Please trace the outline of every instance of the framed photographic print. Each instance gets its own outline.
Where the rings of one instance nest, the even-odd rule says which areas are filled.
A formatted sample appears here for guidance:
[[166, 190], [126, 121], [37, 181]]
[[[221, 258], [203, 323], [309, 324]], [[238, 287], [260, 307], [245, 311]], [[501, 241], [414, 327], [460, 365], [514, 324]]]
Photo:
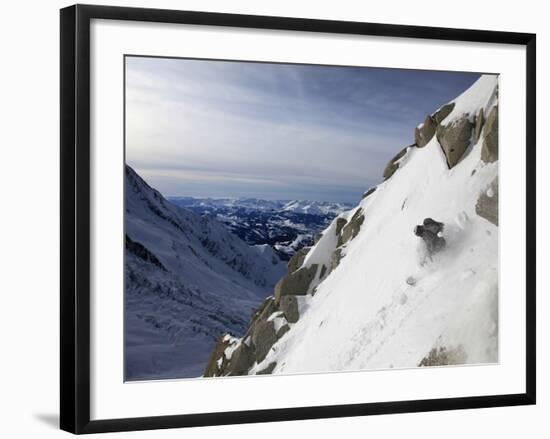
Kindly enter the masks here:
[[531, 34], [165, 10], [76, 5], [61, 10], [61, 429], [84, 433], [535, 404], [535, 35]]

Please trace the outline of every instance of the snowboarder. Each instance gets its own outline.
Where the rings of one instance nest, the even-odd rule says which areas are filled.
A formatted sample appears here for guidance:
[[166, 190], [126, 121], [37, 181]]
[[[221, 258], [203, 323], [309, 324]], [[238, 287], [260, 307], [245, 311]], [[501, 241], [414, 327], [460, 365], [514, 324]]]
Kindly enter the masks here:
[[446, 242], [442, 235], [443, 235], [444, 224], [440, 222], [436, 221], [431, 218], [425, 218], [422, 225], [415, 226], [414, 231], [415, 235], [423, 239], [425, 243], [429, 258], [434, 254], [444, 249]]

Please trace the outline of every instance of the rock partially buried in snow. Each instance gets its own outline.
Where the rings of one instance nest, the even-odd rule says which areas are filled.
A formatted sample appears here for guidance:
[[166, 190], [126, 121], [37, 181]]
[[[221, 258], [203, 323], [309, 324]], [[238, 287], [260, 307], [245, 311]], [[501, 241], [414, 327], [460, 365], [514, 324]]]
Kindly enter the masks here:
[[214, 349], [210, 356], [205, 369], [204, 376], [207, 377], [211, 377], [220, 376], [222, 372], [223, 363], [224, 357], [224, 352], [231, 343], [230, 338], [227, 334], [224, 334], [219, 337]]
[[276, 362], [271, 362], [268, 366], [260, 371], [257, 372], [257, 375], [271, 374], [275, 368], [277, 364]]
[[495, 177], [487, 189], [487, 190], [480, 194], [476, 204], [475, 208], [477, 215], [481, 216], [495, 225], [498, 226], [498, 177]]
[[453, 168], [461, 159], [469, 146], [472, 133], [473, 126], [466, 115], [446, 126], [439, 125], [436, 132], [438, 140], [445, 155], [449, 169]]
[[435, 134], [437, 126], [436, 121], [431, 117], [433, 116], [428, 115], [425, 120], [424, 123], [419, 126], [415, 128], [415, 143], [418, 148], [422, 148], [432, 139]]
[[284, 315], [289, 323], [296, 323], [299, 318], [299, 311], [297, 297], [293, 295], [287, 295], [281, 297], [279, 307], [281, 311], [283, 311]]
[[466, 353], [461, 345], [451, 348], [446, 348], [445, 346], [433, 348], [426, 357], [423, 358], [417, 366], [421, 367], [442, 366], [451, 365], [465, 364], [467, 359]]
[[346, 225], [347, 221], [345, 218], [337, 218], [336, 223], [335, 234], [338, 235], [339, 235], [343, 227]]
[[384, 180], [386, 180], [390, 178], [395, 172], [399, 168], [399, 164], [398, 162], [406, 153], [409, 147], [405, 147], [389, 161], [384, 170], [383, 175]]
[[232, 354], [231, 358], [228, 362], [226, 367], [225, 374], [230, 375], [242, 375], [246, 374], [251, 365], [255, 360], [255, 352], [252, 346], [249, 346], [245, 343], [241, 343], [235, 350]]
[[485, 121], [484, 116], [484, 112], [483, 108], [480, 108], [475, 118], [475, 136], [474, 140], [477, 142], [480, 138]]
[[303, 295], [307, 294], [311, 282], [315, 276], [318, 266], [317, 264], [313, 264], [308, 267], [303, 267], [292, 273], [282, 278], [276, 285], [274, 290], [274, 294], [276, 302], [279, 303], [282, 296], [289, 295]]
[[343, 228], [341, 233], [338, 239], [338, 247], [346, 243], [352, 239], [356, 237], [359, 232], [360, 228], [363, 223], [365, 219], [363, 212], [360, 207], [355, 213], [352, 218], [347, 225]]
[[[254, 343], [256, 357], [256, 361], [261, 362], [267, 355], [269, 351], [278, 338], [280, 331], [276, 331], [274, 321], [269, 321], [260, 321], [253, 329], [251, 335], [253, 345]], [[286, 325], [286, 329], [284, 332], [288, 331], [288, 325]]]
[[305, 259], [311, 248], [312, 247], [304, 247], [301, 249], [292, 256], [288, 263], [288, 273], [292, 273], [299, 269], [302, 265]]
[[365, 199], [366, 198], [376, 191], [376, 187], [377, 186], [373, 187], [368, 190], [362, 195], [361, 199]]
[[484, 137], [481, 153], [481, 159], [487, 163], [495, 162], [498, 158], [498, 105], [492, 108], [485, 124], [483, 133]]
[[455, 103], [450, 103], [443, 106], [433, 114], [433, 118], [437, 124], [441, 124], [450, 113], [451, 113], [455, 106]]

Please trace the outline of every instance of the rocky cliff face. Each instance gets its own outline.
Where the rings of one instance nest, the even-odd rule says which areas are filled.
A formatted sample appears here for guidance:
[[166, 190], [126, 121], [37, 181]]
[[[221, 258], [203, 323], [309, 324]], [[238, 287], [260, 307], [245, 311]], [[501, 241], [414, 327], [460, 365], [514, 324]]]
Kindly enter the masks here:
[[[366, 191], [358, 207], [339, 215], [315, 242], [314, 246], [300, 251], [288, 262], [288, 273], [276, 285], [273, 292], [253, 315], [245, 335], [239, 339], [227, 334], [220, 337], [207, 365], [204, 376], [309, 372], [493, 362], [497, 360], [498, 312], [498, 83], [497, 76], [482, 76], [469, 90], [428, 116], [414, 131], [415, 143], [401, 150], [388, 164], [383, 172], [384, 182]], [[413, 233], [413, 227], [427, 217], [432, 217], [445, 224], [446, 249], [434, 257], [427, 257], [420, 241]]]

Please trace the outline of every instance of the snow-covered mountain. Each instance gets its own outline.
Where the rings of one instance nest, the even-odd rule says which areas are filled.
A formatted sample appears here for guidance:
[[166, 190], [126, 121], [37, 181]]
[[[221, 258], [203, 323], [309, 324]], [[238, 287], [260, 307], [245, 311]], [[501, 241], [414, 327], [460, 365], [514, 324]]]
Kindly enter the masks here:
[[269, 247], [249, 245], [231, 233], [218, 221], [172, 205], [127, 166], [125, 188], [125, 225], [126, 239], [125, 262], [125, 351], [126, 379], [176, 378], [200, 376], [219, 333], [229, 331], [236, 334], [244, 333], [251, 312], [266, 296], [284, 273], [286, 266]]
[[[386, 166], [382, 183], [366, 191], [359, 205], [335, 218], [312, 248], [300, 251], [290, 260], [288, 274], [277, 283], [272, 294], [254, 314], [245, 335], [238, 339], [229, 333], [220, 338], [205, 370], [205, 376], [241, 375], [245, 374], [318, 372], [498, 362], [498, 76], [484, 75], [458, 98], [428, 116], [415, 130], [415, 143], [399, 152]], [[443, 250], [431, 255], [427, 253], [426, 243], [412, 231], [428, 217], [445, 224], [440, 236], [447, 243]]]
[[204, 198], [184, 196], [168, 196], [167, 199], [178, 206], [189, 208], [195, 208], [199, 207], [205, 210], [209, 208], [216, 210], [221, 207], [226, 208], [232, 208], [247, 209], [253, 211], [282, 211], [301, 213], [316, 215], [325, 215], [329, 214], [336, 215], [348, 210], [352, 206], [346, 203], [323, 201], [285, 200], [267, 200], [255, 198]]
[[335, 216], [349, 209], [354, 206], [344, 203], [311, 201], [265, 200], [254, 198], [205, 198], [183, 197], [168, 197], [169, 202], [199, 214], [212, 216], [225, 225], [230, 231], [238, 236], [250, 245], [270, 245], [280, 258], [287, 260], [303, 247], [312, 245], [316, 235], [327, 227]]
[[286, 202], [282, 209], [283, 211], [290, 212], [314, 215], [336, 215], [344, 212], [350, 209], [350, 205], [345, 203], [325, 202], [297, 200]]

